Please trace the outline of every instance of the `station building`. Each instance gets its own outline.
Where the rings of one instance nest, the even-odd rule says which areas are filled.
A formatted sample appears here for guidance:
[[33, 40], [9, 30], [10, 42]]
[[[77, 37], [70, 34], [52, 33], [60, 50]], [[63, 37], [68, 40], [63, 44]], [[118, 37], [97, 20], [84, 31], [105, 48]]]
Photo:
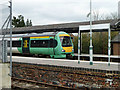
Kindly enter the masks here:
[[115, 36], [111, 42], [113, 49], [113, 55], [120, 55], [120, 33], [116, 36]]

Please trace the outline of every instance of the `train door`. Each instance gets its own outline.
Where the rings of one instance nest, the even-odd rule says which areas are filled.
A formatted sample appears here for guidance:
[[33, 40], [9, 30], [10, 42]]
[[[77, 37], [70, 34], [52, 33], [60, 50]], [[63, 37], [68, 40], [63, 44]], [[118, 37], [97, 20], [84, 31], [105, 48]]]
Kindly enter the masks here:
[[48, 51], [50, 54], [50, 55], [54, 55], [54, 51], [53, 44], [53, 39], [50, 39], [48, 45], [49, 48]]
[[23, 37], [23, 38], [22, 51], [24, 53], [28, 53], [26, 54], [30, 53], [29, 46], [30, 37]]
[[52, 38], [51, 40], [50, 38], [50, 44], [49, 42], [50, 47], [49, 50], [50, 50], [52, 55], [55, 55], [55, 48], [57, 45], [57, 41], [56, 40]]

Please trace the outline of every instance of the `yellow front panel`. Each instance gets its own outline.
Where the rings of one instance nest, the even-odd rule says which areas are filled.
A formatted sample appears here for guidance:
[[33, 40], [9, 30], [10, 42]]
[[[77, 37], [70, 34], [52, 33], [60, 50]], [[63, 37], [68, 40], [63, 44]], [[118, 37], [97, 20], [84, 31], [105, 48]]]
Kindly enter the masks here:
[[62, 47], [65, 51], [66, 52], [72, 52], [73, 47]]
[[42, 36], [40, 37], [30, 37], [30, 39], [34, 39], [41, 38], [49, 38], [49, 36]]
[[61, 34], [58, 36], [69, 36], [71, 35], [65, 34]]

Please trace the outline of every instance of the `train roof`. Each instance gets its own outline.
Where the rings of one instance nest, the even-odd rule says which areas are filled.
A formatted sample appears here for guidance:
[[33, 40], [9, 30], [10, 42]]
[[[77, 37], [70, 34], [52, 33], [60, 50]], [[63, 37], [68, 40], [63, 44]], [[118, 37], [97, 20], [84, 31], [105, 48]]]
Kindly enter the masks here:
[[[59, 32], [46, 32], [42, 33], [33, 33], [21, 34], [16, 34], [12, 35], [12, 37], [28, 37], [41, 36], [54, 36], [58, 33], [61, 33]], [[9, 38], [10, 36], [10, 35], [7, 35], [4, 37]], [[62, 33], [63, 33], [63, 32], [62, 31]], [[65, 32], [64, 31], [64, 33], [65, 33]]]

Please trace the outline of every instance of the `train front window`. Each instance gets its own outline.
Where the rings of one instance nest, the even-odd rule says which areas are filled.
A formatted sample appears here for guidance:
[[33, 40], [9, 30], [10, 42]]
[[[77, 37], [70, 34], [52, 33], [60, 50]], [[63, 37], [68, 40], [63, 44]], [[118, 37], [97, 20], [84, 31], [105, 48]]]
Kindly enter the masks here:
[[71, 40], [69, 36], [60, 36], [60, 40], [63, 47], [68, 47], [72, 46], [72, 44]]

